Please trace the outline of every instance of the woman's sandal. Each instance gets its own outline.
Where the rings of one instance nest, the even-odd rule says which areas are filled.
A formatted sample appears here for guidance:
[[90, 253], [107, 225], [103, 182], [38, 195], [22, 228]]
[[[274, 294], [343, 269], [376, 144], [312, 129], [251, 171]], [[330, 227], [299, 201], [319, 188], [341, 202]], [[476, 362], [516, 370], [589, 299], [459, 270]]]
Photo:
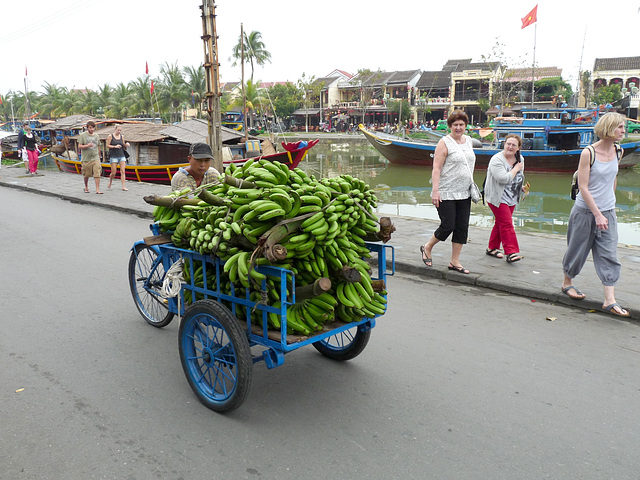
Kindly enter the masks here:
[[[575, 300], [582, 300], [587, 296], [578, 290], [575, 286], [571, 285], [571, 286], [561, 288], [562, 293]], [[574, 295], [570, 294], [569, 292], [573, 290], [574, 291]]]
[[420, 251], [422, 255], [422, 260], [424, 264], [428, 267], [432, 267], [432, 258], [429, 257], [425, 255], [424, 248], [424, 246], [420, 246]]
[[502, 258], [504, 257], [502, 253], [499, 249], [487, 249], [486, 251], [486, 255], [491, 256], [497, 258]]
[[[605, 306], [602, 307], [605, 312], [615, 315], [623, 317], [628, 317], [630, 316], [630, 312], [626, 309], [622, 307], [617, 303], [615, 303]], [[617, 308], [618, 310], [615, 309]]]
[[522, 259], [524, 257], [516, 253], [512, 253], [512, 254], [507, 255], [506, 259], [507, 263], [511, 263], [516, 262]]
[[453, 270], [463, 274], [470, 274], [470, 271], [462, 266], [454, 266], [451, 262], [448, 267], [449, 270]]

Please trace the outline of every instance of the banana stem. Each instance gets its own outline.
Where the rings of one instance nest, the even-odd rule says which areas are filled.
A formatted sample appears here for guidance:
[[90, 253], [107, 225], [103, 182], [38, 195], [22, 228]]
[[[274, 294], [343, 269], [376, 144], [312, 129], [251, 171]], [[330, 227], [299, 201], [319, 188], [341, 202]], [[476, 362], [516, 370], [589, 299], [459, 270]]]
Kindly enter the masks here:
[[314, 282], [304, 286], [297, 287], [295, 290], [296, 304], [301, 302], [305, 300], [313, 298], [323, 293], [328, 292], [331, 288], [331, 280], [326, 277], [320, 277]]
[[143, 197], [143, 200], [150, 205], [166, 207], [178, 209], [185, 205], [191, 205], [196, 206], [200, 204], [201, 200], [198, 198], [180, 198], [165, 196], [151, 195]]

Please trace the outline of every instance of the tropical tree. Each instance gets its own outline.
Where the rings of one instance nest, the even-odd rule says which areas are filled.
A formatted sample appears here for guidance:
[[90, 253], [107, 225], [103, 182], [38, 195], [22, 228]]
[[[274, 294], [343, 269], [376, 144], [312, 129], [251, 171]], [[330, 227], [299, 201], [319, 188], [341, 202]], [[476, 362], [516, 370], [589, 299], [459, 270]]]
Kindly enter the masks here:
[[163, 107], [170, 110], [170, 121], [174, 122], [179, 120], [183, 104], [186, 103], [189, 98], [188, 88], [181, 71], [176, 62], [172, 65], [165, 61], [165, 65], [161, 67], [161, 73], [162, 79], [158, 88], [157, 95]]
[[282, 118], [291, 116], [294, 111], [302, 105], [302, 91], [297, 88], [293, 83], [289, 82], [285, 84], [276, 84], [269, 88], [268, 93], [271, 103], [275, 109], [274, 116]]
[[129, 114], [130, 107], [133, 102], [130, 87], [120, 82], [113, 90], [110, 97], [109, 102], [105, 107], [105, 115], [108, 117], [121, 119], [127, 117]]
[[183, 72], [186, 77], [186, 85], [191, 94], [191, 104], [197, 108], [197, 117], [202, 118], [202, 104], [206, 91], [206, 81], [204, 68], [202, 66], [194, 67], [188, 66], [183, 68]]
[[[301, 78], [297, 82], [298, 89], [302, 92], [303, 104], [305, 110], [307, 110], [315, 105], [319, 101], [320, 93], [324, 85], [324, 82], [316, 82], [315, 76], [310, 76], [307, 81], [304, 71]], [[305, 116], [305, 131], [308, 131], [308, 113]]]
[[113, 88], [107, 83], [102, 86], [98, 88], [98, 92], [96, 92], [96, 95], [99, 106], [97, 110], [98, 113], [104, 115], [106, 109], [110, 106], [111, 99], [113, 92]]
[[596, 88], [591, 96], [591, 101], [599, 105], [613, 104], [615, 102], [623, 98], [620, 85], [613, 84], [609, 86], [604, 86]]
[[[153, 112], [153, 107], [150, 89], [152, 80], [147, 76], [143, 77], [139, 77], [128, 84], [129, 96], [129, 100], [127, 103], [129, 110], [129, 115], [143, 115], [148, 116]], [[154, 83], [154, 86], [157, 82], [157, 78]]]
[[243, 110], [246, 101], [246, 115], [249, 120], [249, 124], [250, 128], [253, 128], [253, 112], [257, 115], [262, 115], [268, 111], [268, 99], [259, 88], [261, 81], [254, 82], [250, 80], [245, 84], [245, 94], [244, 98], [240, 95], [234, 96], [232, 103], [228, 106], [232, 109]]
[[59, 115], [61, 105], [63, 105], [65, 97], [68, 96], [68, 90], [64, 87], [59, 87], [55, 84], [50, 84], [45, 81], [43, 85], [44, 93], [39, 97], [37, 106], [40, 116], [47, 118], [55, 117]]
[[271, 54], [265, 49], [265, 45], [262, 40], [261, 33], [257, 31], [253, 31], [248, 34], [244, 31], [244, 42], [241, 34], [239, 38], [238, 44], [233, 47], [232, 54], [230, 59], [234, 59], [233, 66], [236, 66], [242, 57], [243, 50], [245, 62], [251, 64], [251, 75], [250, 79], [253, 83], [254, 71], [255, 65], [261, 66], [268, 62], [271, 63]]

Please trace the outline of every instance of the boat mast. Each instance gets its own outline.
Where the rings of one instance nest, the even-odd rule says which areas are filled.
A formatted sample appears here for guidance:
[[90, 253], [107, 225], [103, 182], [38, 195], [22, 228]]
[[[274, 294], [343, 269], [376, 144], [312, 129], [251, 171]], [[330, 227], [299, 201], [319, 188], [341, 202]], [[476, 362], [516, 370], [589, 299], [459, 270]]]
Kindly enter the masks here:
[[[579, 69], [577, 82], [576, 87], [576, 99], [575, 106], [578, 107], [580, 106], [580, 89], [582, 73], [582, 63], [583, 59], [584, 47], [586, 41], [586, 37], [587, 27], [585, 27], [585, 31], [583, 39], [583, 43], [579, 65]], [[587, 100], [585, 96], [585, 108], [587, 105]]]
[[215, 4], [213, 0], [203, 0], [201, 8], [202, 12], [204, 53], [205, 58], [204, 63], [207, 90], [206, 94], [207, 104], [208, 136], [208, 142], [210, 145], [214, 156], [213, 167], [220, 172], [223, 172], [223, 164], [221, 144], [221, 122], [220, 97], [219, 64], [217, 35], [215, 21]]

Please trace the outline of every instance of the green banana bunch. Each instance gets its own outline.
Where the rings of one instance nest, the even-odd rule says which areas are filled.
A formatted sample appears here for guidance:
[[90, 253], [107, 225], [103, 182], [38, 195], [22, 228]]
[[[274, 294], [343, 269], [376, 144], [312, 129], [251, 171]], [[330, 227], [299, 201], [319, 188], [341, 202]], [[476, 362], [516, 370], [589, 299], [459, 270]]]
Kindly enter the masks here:
[[[265, 292], [269, 305], [279, 308], [282, 301], [290, 301], [289, 289], [314, 283], [320, 277], [329, 277], [333, 286], [332, 291], [287, 307], [287, 332], [303, 335], [310, 335], [322, 329], [325, 324], [336, 320], [350, 322], [382, 315], [386, 309], [386, 291], [381, 294], [373, 291], [367, 258], [371, 256], [364, 239], [369, 233], [378, 231], [375, 193], [364, 181], [348, 175], [318, 179], [299, 168], [289, 170], [286, 165], [252, 158], [241, 166], [231, 164], [222, 175], [245, 180], [250, 188], [240, 188], [244, 183], [236, 181], [234, 186], [221, 182], [214, 186], [206, 186], [207, 191], [223, 200], [226, 205], [214, 206], [201, 201], [196, 205], [185, 205], [180, 208], [154, 207], [154, 218], [164, 232], [172, 232], [172, 240], [177, 245], [207, 255], [213, 254], [225, 262], [216, 279], [215, 268], [206, 268], [206, 280], [201, 265], [196, 265], [193, 273], [194, 285], [214, 290], [218, 284], [223, 291], [257, 302], [264, 301], [261, 291]], [[279, 265], [295, 275], [295, 285], [287, 286], [287, 298], [281, 298], [280, 279], [267, 276], [259, 270], [260, 265], [270, 265], [265, 257], [256, 258], [254, 251], [261, 236], [283, 220], [299, 219], [301, 225], [280, 242], [287, 250], [287, 259]], [[281, 315], [239, 305], [235, 305], [237, 315], [244, 319], [248, 314], [255, 325], [262, 325], [265, 314], [270, 328], [281, 329]], [[347, 282], [337, 275], [345, 265], [356, 269], [362, 274], [359, 282]], [[185, 289], [184, 300], [189, 303], [203, 297]], [[185, 261], [184, 278], [191, 280], [191, 268]], [[193, 191], [174, 192], [171, 196], [190, 195]]]

